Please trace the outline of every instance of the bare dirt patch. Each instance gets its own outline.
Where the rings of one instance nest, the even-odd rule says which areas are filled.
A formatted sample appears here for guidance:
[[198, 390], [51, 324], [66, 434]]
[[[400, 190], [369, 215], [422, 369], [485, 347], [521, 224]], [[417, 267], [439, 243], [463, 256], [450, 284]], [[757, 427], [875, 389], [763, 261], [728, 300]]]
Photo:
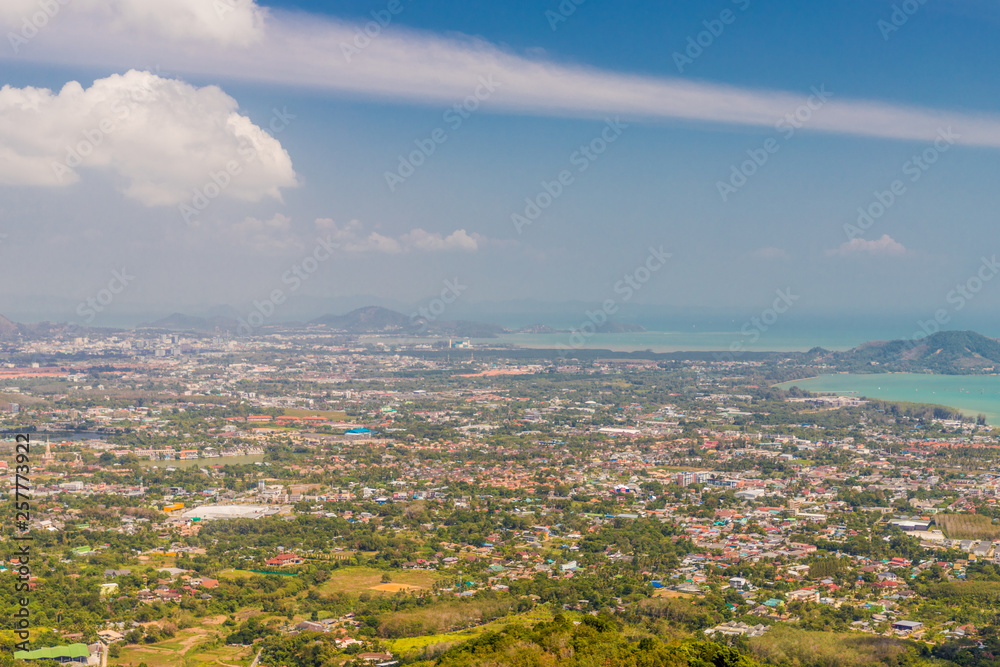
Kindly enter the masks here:
[[385, 592], [394, 592], [421, 590], [421, 587], [406, 584], [386, 583], [387, 584], [382, 584], [372, 587], [373, 590]]
[[687, 598], [692, 598], [696, 597], [695, 595], [671, 590], [660, 589], [654, 592], [653, 597], [674, 598], [678, 598], [682, 599]]

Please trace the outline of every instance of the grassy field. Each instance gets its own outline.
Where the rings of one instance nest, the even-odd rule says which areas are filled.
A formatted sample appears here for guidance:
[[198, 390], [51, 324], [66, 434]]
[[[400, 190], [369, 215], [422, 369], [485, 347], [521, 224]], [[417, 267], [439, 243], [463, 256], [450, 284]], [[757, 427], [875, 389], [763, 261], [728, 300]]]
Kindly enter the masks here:
[[493, 621], [484, 625], [453, 632], [397, 639], [383, 640], [395, 655], [414, 657], [429, 648], [433, 652], [444, 650], [448, 647], [473, 639], [489, 631], [499, 630], [510, 625], [519, 623], [528, 626], [544, 621], [551, 621], [553, 617], [552, 611], [548, 607], [540, 606], [532, 611], [507, 617]]
[[156, 554], [145, 554], [139, 557], [139, 561], [145, 566], [146, 565], [152, 566], [156, 568], [162, 568], [177, 567], [177, 560], [176, 556], [171, 556]]
[[393, 583], [385, 583], [374, 587], [373, 590], [392, 593], [413, 591], [422, 590], [422, 588], [420, 587], [407, 584]]
[[970, 514], [947, 514], [945, 515], [936, 515], [933, 522], [941, 528], [947, 537], [951, 539], [966, 539], [970, 540], [985, 539], [991, 540], [1000, 538], [1000, 524], [994, 524], [989, 516]]
[[670, 598], [679, 599], [688, 599], [698, 597], [693, 594], [676, 591], [665, 589], [659, 589], [653, 592], [652, 597]]
[[[396, 591], [378, 590], [383, 584], [382, 579], [383, 571], [366, 567], [347, 567], [331, 571], [330, 579], [323, 583], [319, 590], [320, 594], [341, 593], [360, 593], [365, 591], [391, 593]], [[392, 571], [390, 584], [400, 584], [418, 589], [430, 590], [435, 581], [442, 579], [437, 573], [428, 571]]]
[[453, 633], [487, 625], [495, 621], [501, 622], [510, 617], [513, 606], [511, 599], [453, 599], [445, 598], [430, 605], [397, 611], [391, 615], [382, 618], [377, 630], [379, 636], [392, 639], [412, 638]]
[[432, 646], [438, 647], [449, 646], [475, 638], [487, 631], [488, 625], [455, 632], [391, 640], [383, 640], [389, 646], [389, 650], [395, 654], [402, 655], [412, 655]]
[[[330, 577], [319, 589], [320, 594], [341, 593], [358, 594], [364, 592], [380, 592], [390, 594], [402, 591], [409, 591], [413, 592], [431, 589], [434, 583], [443, 579], [438, 573], [427, 571], [392, 571], [390, 582], [382, 582], [384, 571], [367, 567], [342, 567], [330, 572]], [[242, 580], [265, 575], [243, 570], [226, 569], [220, 572], [218, 578], [226, 580]]]
[[826, 667], [857, 667], [873, 665], [893, 664], [906, 653], [906, 645], [895, 639], [876, 636], [845, 633], [806, 631], [788, 627], [776, 626], [762, 636], [749, 640], [752, 655], [767, 664], [796, 665], [822, 665]]
[[238, 580], [247, 579], [255, 575], [248, 571], [238, 571], [234, 569], [227, 569], [219, 572], [217, 576], [220, 580]]
[[[123, 648], [120, 657], [108, 660], [109, 667], [133, 667], [144, 661], [149, 667], [244, 667], [253, 659], [251, 647], [208, 646], [215, 638], [225, 635], [229, 630], [221, 625], [224, 616], [203, 619], [202, 625], [178, 631], [174, 638], [149, 645], [131, 645]], [[513, 624], [529, 626], [539, 622], [552, 620], [554, 611], [547, 606], [539, 606], [529, 612], [503, 617], [475, 627], [449, 632], [438, 632], [413, 637], [382, 640], [391, 651], [399, 656], [419, 657], [436, 655], [450, 647], [477, 637], [488, 631], [500, 630]], [[473, 601], [461, 601], [455, 600], [410, 613], [410, 622], [420, 620], [432, 629], [438, 622], [449, 623], [459, 618], [468, 619], [487, 611]], [[335, 582], [339, 590], [351, 589], [361, 591], [370, 589], [365, 584], [380, 588], [381, 571], [364, 568], [352, 568], [353, 572], [341, 573], [354, 583]], [[253, 615], [259, 616], [264, 623], [276, 617], [248, 609], [236, 614], [238, 623]], [[239, 572], [227, 572], [219, 576], [257, 576]], [[419, 576], [432, 573], [405, 573]]]
[[179, 631], [169, 640], [150, 645], [133, 645], [124, 647], [119, 658], [109, 658], [108, 667], [134, 665], [144, 662], [151, 667], [216, 667], [230, 665], [238, 667], [247, 664], [250, 658], [250, 648], [221, 646], [209, 649], [199, 647], [216, 636], [220, 631], [215, 627], [208, 625]]

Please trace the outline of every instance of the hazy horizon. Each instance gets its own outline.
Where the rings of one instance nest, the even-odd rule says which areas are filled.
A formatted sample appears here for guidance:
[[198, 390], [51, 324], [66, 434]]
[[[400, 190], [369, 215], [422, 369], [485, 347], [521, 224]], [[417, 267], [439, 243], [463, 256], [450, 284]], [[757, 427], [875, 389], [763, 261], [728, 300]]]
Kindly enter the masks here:
[[845, 2], [833, 17], [812, 7], [742, 0], [706, 5], [641, 3], [628, 12], [594, 3], [506, 3], [503, 8], [457, 3], [269, 2], [73, 2], [33, 27], [36, 0], [15, 0], [0, 8], [7, 39], [0, 49], [4, 84], [0, 97], [0, 259], [4, 267], [0, 313], [19, 321], [78, 320], [94, 309], [90, 323], [122, 326], [225, 304], [249, 315], [256, 303], [278, 298], [270, 322], [296, 321], [374, 304], [410, 313], [458, 284], [440, 318], [572, 325], [605, 305], [609, 319], [667, 328], [733, 320], [734, 328], [771, 307], [779, 293], [795, 294], [767, 333], [796, 328], [796, 320], [842, 320], [846, 328], [905, 333], [918, 322], [937, 318], [942, 328], [1000, 331], [992, 315], [1000, 305], [991, 211], [997, 208], [990, 176], [1000, 142], [1000, 116], [993, 112], [996, 74], [988, 68], [952, 65], [987, 60], [1000, 46], [982, 26], [1000, 22], [1000, 9], [978, 1], [927, 3], [896, 26], [891, 2]]
[[[820, 346], [829, 349], [847, 349], [866, 342], [908, 339], [932, 329], [931, 318], [922, 318], [919, 313], [865, 317], [861, 322], [850, 313], [789, 312], [769, 327], [761, 318], [761, 313], [746, 310], [716, 311], [695, 308], [632, 307], [623, 309], [612, 318], [615, 322], [643, 327], [647, 335], [666, 334], [677, 335], [679, 341], [697, 341], [697, 334], [732, 334], [733, 340], [742, 340], [747, 349], [784, 351]], [[579, 302], [552, 303], [513, 301], [502, 303], [463, 303], [441, 317], [441, 321], [468, 321], [498, 325], [514, 332], [535, 325], [549, 326], [561, 331], [578, 330], [589, 321], [585, 314], [599, 311], [599, 304]], [[344, 315], [361, 308], [380, 307], [406, 315], [418, 315], [423, 302], [407, 304], [360, 297], [327, 304], [307, 300], [267, 320], [267, 325], [290, 325], [305, 324], [326, 315]], [[255, 311], [253, 303], [234, 305], [224, 304], [135, 313], [117, 311], [113, 317], [101, 314], [86, 326], [114, 329], [133, 329], [177, 314], [200, 318], [223, 317], [246, 321], [246, 313]], [[590, 348], [607, 346], [645, 349], [637, 340], [668, 345], [670, 339], [643, 338], [643, 334], [604, 333], [588, 339], [581, 347]], [[1000, 338], [1000, 326], [992, 316], [957, 318], [939, 329], [945, 331], [971, 330], [989, 337]], [[85, 324], [81, 319], [68, 312], [46, 317], [33, 317], [16, 312], [0, 314], [20, 324], [35, 324], [43, 322]], [[727, 347], [730, 339], [713, 347], [718, 341], [709, 336], [702, 342], [689, 342], [673, 350], [721, 349]], [[531, 346], [527, 339], [512, 341], [519, 345]]]

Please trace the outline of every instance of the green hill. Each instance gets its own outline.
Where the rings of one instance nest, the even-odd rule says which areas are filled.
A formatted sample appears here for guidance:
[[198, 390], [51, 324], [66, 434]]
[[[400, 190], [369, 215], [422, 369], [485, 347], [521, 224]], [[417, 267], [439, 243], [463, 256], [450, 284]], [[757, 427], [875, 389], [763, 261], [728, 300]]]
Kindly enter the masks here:
[[870, 342], [843, 353], [828, 353], [827, 358], [842, 370], [867, 371], [875, 370], [891, 372], [932, 372], [946, 374], [961, 374], [994, 372], [1000, 368], [1000, 341], [971, 331], [943, 331], [918, 340], [899, 340]]

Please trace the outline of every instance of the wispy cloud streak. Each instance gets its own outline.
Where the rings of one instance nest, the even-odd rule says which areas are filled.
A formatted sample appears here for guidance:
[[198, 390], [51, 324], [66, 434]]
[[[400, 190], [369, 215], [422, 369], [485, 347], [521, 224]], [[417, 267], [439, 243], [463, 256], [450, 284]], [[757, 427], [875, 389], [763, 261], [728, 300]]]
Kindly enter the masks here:
[[[659, 78], [556, 63], [516, 54], [480, 39], [443, 36], [389, 26], [374, 33], [363, 50], [345, 57], [344, 45], [354, 45], [361, 26], [315, 16], [275, 11], [260, 13], [252, 3], [242, 3], [236, 29], [204, 28], [199, 36], [221, 35], [216, 39], [181, 39], [173, 32], [152, 30], [146, 17], [138, 17], [133, 30], [120, 29], [128, 17], [114, 17], [118, 30], [107, 31], [108, 12], [82, 12], [55, 22], [17, 53], [0, 50], [0, 58], [121, 67], [123, 62], [135, 67], [154, 62], [172, 72], [329, 90], [369, 98], [437, 105], [465, 97], [479, 77], [492, 74], [504, 87], [491, 101], [491, 111], [565, 117], [599, 117], [611, 114], [653, 122], [674, 121], [731, 126], [772, 127], [810, 93], [752, 89], [672, 78]], [[1000, 147], [1000, 116], [918, 108], [876, 101], [833, 99], [809, 123], [808, 131], [886, 139], [924, 141], [935, 138], [942, 127], [956, 127], [966, 145]], [[245, 26], [246, 35], [240, 35], [238, 25]], [[223, 17], [209, 17], [202, 20], [227, 20]]]

